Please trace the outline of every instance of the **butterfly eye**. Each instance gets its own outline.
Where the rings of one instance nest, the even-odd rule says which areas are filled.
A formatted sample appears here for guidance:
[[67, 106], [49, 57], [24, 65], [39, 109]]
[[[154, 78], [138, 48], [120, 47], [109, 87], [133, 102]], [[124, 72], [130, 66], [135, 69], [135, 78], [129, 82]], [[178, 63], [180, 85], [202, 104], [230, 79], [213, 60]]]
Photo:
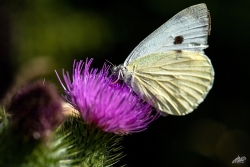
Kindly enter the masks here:
[[117, 76], [119, 72], [120, 69], [119, 66], [113, 66], [111, 70], [112, 76]]

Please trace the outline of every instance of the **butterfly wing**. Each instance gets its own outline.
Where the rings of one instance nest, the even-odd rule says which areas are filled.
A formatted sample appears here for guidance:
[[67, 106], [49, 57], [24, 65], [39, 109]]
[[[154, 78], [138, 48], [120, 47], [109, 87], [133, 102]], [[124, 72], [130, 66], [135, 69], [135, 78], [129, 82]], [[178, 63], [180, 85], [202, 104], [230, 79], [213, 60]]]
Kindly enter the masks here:
[[184, 115], [189, 113], [193, 111], [204, 99], [211, 88], [213, 83], [214, 77], [214, 71], [212, 65], [210, 61], [203, 53], [190, 51], [166, 51], [168, 52], [155, 53], [148, 55], [140, 57], [131, 62], [127, 67], [128, 72], [132, 75], [131, 85], [134, 91], [139, 95], [146, 101], [152, 104], [156, 108], [166, 113], [173, 115]]
[[198, 4], [185, 9], [180, 12], [173, 17], [157, 29], [142, 41], [130, 54], [124, 62], [124, 66], [127, 66], [130, 62], [139, 57], [148, 55], [157, 52], [162, 52], [172, 50], [187, 50], [194, 51], [203, 52], [203, 49], [207, 48], [207, 37], [210, 32], [210, 15], [205, 4]]

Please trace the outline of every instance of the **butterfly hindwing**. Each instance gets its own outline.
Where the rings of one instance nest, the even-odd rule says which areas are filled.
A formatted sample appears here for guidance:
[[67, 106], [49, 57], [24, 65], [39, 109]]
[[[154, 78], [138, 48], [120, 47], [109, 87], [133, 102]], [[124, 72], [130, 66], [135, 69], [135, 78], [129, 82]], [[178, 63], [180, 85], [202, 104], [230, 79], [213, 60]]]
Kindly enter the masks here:
[[166, 51], [168, 52], [155, 53], [144, 56], [136, 59], [131, 62], [127, 67], [128, 72], [132, 74], [132, 80], [131, 85], [134, 91], [141, 96], [146, 101], [150, 103], [159, 110], [172, 115], [184, 115], [189, 113], [193, 111], [203, 100], [212, 86], [214, 78], [214, 71], [210, 61], [204, 54], [198, 52], [188, 51]]

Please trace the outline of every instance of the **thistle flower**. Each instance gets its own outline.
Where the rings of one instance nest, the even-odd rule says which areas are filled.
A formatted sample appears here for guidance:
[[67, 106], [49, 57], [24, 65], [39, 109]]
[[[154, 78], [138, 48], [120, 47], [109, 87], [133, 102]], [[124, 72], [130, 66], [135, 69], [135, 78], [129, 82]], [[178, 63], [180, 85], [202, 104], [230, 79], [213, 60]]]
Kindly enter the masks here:
[[46, 139], [51, 131], [58, 125], [63, 121], [63, 117], [61, 103], [61, 99], [55, 88], [52, 84], [45, 83], [39, 82], [29, 84], [22, 88], [14, 95], [12, 99], [9, 107], [9, 111], [11, 112], [14, 125], [14, 129], [19, 132], [23, 135], [29, 138], [29, 137], [33, 136], [33, 138], [37, 139], [42, 138]]
[[101, 70], [95, 69], [90, 69], [90, 65], [93, 59], [87, 60], [86, 58], [86, 62], [80, 61], [78, 62], [74, 61], [73, 70], [72, 81], [71, 81], [69, 73], [63, 71], [63, 77], [66, 84], [66, 88], [57, 73], [56, 74], [66, 94], [65, 98], [67, 99], [69, 103], [79, 111], [85, 123], [96, 126], [106, 132], [112, 132], [118, 134], [124, 134], [143, 131], [147, 128], [148, 124], [157, 118], [159, 114], [153, 115], [152, 113], [152, 109], [150, 105], [142, 101], [140, 97], [133, 93], [130, 88], [123, 84], [118, 83], [112, 84], [113, 80], [108, 73], [110, 67], [105, 64]]

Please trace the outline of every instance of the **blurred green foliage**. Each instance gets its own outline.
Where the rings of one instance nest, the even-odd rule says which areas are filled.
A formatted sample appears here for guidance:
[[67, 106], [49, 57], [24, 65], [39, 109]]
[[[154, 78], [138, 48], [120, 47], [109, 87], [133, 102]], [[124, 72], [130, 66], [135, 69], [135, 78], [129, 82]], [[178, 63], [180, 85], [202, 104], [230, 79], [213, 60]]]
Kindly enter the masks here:
[[71, 60], [67, 57], [73, 58], [71, 53], [81, 53], [103, 47], [110, 41], [111, 35], [107, 22], [101, 17], [93, 13], [86, 11], [75, 11], [64, 3], [60, 3], [60, 1], [51, 1], [47, 0], [39, 1], [40, 0], [32, 1], [26, 0], [27, 6], [23, 9], [19, 9], [19, 12], [14, 12], [12, 25], [13, 31], [13, 37], [16, 42], [18, 50], [17, 50], [22, 60], [26, 60], [35, 56], [46, 55], [52, 56], [56, 59], [67, 60]]
[[[51, 79], [54, 74], [53, 69], [60, 69], [64, 67], [70, 67], [74, 59], [77, 58], [85, 59], [88, 55], [87, 54], [95, 51], [96, 50], [105, 50], [107, 45], [112, 42], [112, 34], [108, 22], [99, 15], [91, 11], [76, 10], [64, 1], [54, 0], [56, 1], [44, 0], [26, 0], [22, 1], [15, 1], [10, 5], [11, 9], [11, 23], [13, 48], [16, 49], [11, 53], [17, 57], [16, 61], [21, 66], [25, 65], [26, 69], [30, 67], [25, 64], [30, 60], [40, 57], [50, 61], [45, 64], [50, 63], [49, 71], [46, 76], [43, 72], [42, 77]], [[41, 77], [40, 73], [36, 74]], [[35, 71], [29, 70], [33, 73]]]

